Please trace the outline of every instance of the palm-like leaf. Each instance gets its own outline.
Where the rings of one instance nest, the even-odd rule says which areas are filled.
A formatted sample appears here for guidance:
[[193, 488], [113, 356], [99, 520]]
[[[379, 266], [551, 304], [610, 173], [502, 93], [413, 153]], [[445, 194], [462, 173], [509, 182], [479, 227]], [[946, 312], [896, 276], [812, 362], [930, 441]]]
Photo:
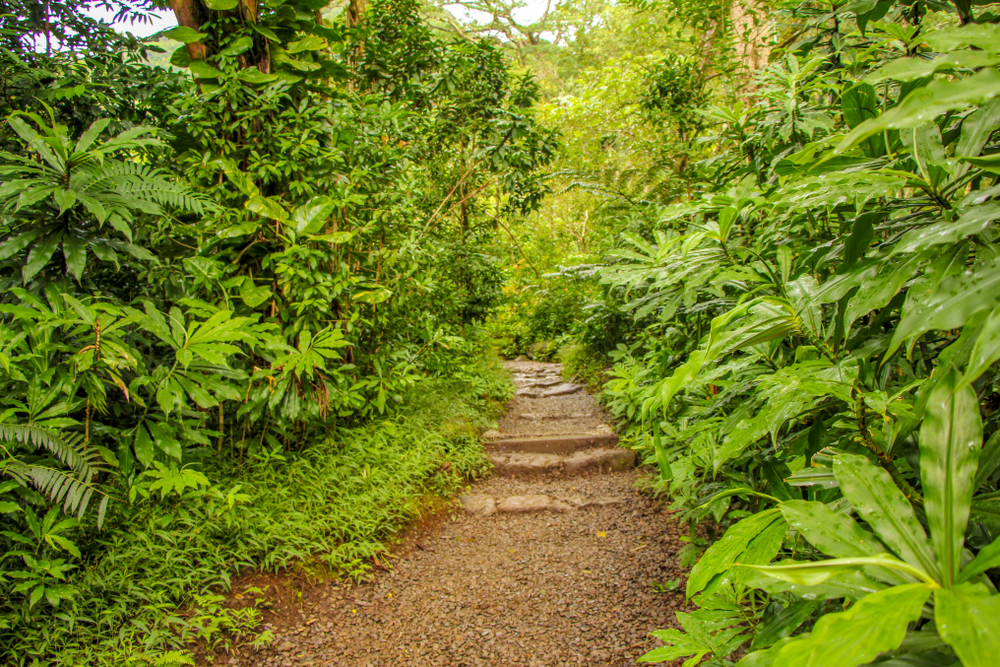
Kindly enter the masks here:
[[62, 435], [54, 431], [27, 424], [0, 424], [0, 442], [16, 443], [32, 451], [41, 449], [46, 451], [70, 469], [62, 470], [38, 463], [26, 461], [22, 456], [8, 454], [8, 459], [0, 464], [0, 474], [9, 475], [23, 485], [31, 485], [44, 494], [54, 503], [62, 504], [65, 512], [74, 513], [82, 517], [95, 493], [101, 496], [98, 512], [98, 526], [103, 523], [108, 497], [93, 484], [96, 475], [102, 471], [102, 456], [96, 448], [83, 441], [79, 434]]
[[[133, 128], [103, 142], [97, 140], [108, 124], [107, 120], [98, 120], [74, 142], [70, 140], [65, 127], [57, 124], [48, 125], [36, 114], [23, 114], [38, 126], [38, 132], [17, 114], [7, 122], [26, 143], [28, 155], [0, 153], [0, 174], [8, 179], [0, 188], [0, 210], [13, 215], [8, 238], [0, 246], [0, 260], [24, 252], [28, 255], [21, 275], [26, 283], [48, 264], [57, 250], [61, 248], [68, 269], [79, 280], [86, 265], [88, 247], [101, 259], [116, 261], [116, 250], [127, 252], [140, 259], [152, 259], [152, 255], [132, 243], [134, 217], [139, 214], [163, 216], [167, 209], [201, 214], [215, 205], [133, 157], [137, 152], [161, 144], [152, 135], [153, 129], [144, 127]], [[109, 237], [106, 225], [125, 237], [125, 242]]]

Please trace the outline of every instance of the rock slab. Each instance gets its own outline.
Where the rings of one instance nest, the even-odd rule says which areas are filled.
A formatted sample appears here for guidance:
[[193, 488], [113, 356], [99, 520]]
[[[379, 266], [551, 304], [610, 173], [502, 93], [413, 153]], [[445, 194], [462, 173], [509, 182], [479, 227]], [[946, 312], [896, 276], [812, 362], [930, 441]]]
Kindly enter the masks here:
[[495, 499], [491, 496], [483, 494], [466, 494], [460, 497], [460, 502], [467, 511], [478, 516], [489, 516], [497, 513], [497, 505]]

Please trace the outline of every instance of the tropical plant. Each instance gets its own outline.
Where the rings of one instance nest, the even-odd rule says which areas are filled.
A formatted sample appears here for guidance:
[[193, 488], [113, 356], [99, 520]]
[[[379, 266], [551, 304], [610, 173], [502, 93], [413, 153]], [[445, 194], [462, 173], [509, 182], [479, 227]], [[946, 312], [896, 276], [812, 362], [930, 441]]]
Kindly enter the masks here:
[[697, 166], [707, 184], [682, 204], [639, 203], [634, 207], [651, 225], [624, 233], [602, 272], [607, 289], [630, 295], [622, 309], [635, 315], [635, 338], [623, 338], [604, 396], [613, 412], [628, 422], [624, 432], [659, 470], [657, 486], [693, 525], [708, 518], [729, 528], [693, 568], [687, 591], [702, 608], [678, 618], [684, 629], [659, 634], [669, 645], [646, 656], [651, 662], [689, 656], [687, 663], [858, 665], [884, 660], [894, 664], [981, 664], [999, 650], [989, 630], [997, 600], [993, 575], [1000, 525], [996, 520], [997, 424], [993, 277], [996, 251], [996, 80], [997, 27], [992, 14], [920, 2], [783, 7], [783, 17], [798, 26], [795, 36], [758, 76], [755, 89], [724, 105], [718, 97], [701, 113], [721, 150]]
[[[0, 190], [0, 208], [7, 214], [3, 219], [6, 239], [0, 246], [0, 259], [19, 267], [21, 282], [28, 283], [51, 262], [60, 249], [65, 270], [79, 281], [83, 277], [89, 251], [102, 260], [118, 264], [118, 252], [125, 252], [140, 260], [151, 260], [154, 256], [146, 249], [133, 243], [134, 216], [139, 213], [155, 216], [165, 216], [163, 206], [199, 214], [215, 206], [138, 160], [122, 160], [115, 157], [162, 144], [152, 136], [154, 128], [136, 127], [105, 141], [98, 140], [110, 123], [110, 119], [98, 119], [76, 140], [70, 139], [68, 127], [56, 122], [50, 110], [50, 126], [37, 114], [13, 114], [6, 122], [26, 144], [25, 154], [0, 153], [0, 174], [7, 177]], [[38, 129], [31, 128], [24, 118], [34, 121]], [[125, 240], [108, 235], [111, 229]]]

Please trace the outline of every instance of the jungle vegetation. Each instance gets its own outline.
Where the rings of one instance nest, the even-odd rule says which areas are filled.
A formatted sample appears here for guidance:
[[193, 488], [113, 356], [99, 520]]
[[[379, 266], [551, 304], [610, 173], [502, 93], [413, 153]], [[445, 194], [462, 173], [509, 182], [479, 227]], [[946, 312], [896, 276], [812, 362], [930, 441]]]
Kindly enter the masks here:
[[[475, 436], [510, 392], [495, 355], [561, 356], [570, 372], [590, 382], [651, 471], [648, 487], [690, 525], [686, 594], [696, 605], [644, 660], [755, 666], [994, 666], [1000, 651], [1000, 387], [1000, 264], [997, 223], [1000, 218], [1000, 6], [963, 0], [568, 0], [537, 7], [515, 0], [352, 0], [170, 0], [179, 26], [144, 42], [126, 30], [166, 2], [0, 0], [0, 402], [0, 652], [16, 665], [191, 665], [190, 642], [261, 642], [253, 609], [234, 616], [215, 597], [241, 569], [317, 568], [363, 578], [393, 531], [417, 514], [426, 495], [445, 495], [489, 467]], [[112, 9], [124, 23], [117, 31], [92, 17], [94, 8]]]

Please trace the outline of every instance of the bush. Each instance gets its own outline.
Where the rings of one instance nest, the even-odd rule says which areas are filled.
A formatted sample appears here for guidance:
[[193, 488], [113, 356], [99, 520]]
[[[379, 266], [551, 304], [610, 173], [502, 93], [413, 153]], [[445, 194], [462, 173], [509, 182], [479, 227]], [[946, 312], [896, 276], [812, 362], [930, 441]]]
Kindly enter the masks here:
[[[43, 601], [29, 605], [26, 593], [15, 593], [6, 583], [0, 628], [0, 650], [19, 666], [43, 660], [55, 665], [140, 665], [165, 651], [183, 649], [198, 629], [178, 613], [194, 595], [228, 589], [232, 576], [246, 568], [277, 571], [308, 560], [342, 575], [363, 577], [373, 556], [386, 550], [386, 540], [421, 513], [428, 496], [446, 496], [490, 468], [477, 436], [498, 413], [498, 408], [510, 393], [509, 381], [499, 364], [492, 362], [469, 371], [467, 380], [421, 380], [406, 396], [405, 407], [392, 416], [355, 429], [344, 429], [292, 456], [279, 448], [257, 447], [231, 467], [206, 463], [205, 468], [161, 469], [140, 479], [133, 490], [133, 500], [113, 503], [103, 532], [73, 526], [58, 535], [73, 548], [43, 547], [35, 562], [67, 560], [66, 597], [56, 606]], [[4, 578], [33, 576], [11, 557], [4, 560]], [[68, 558], [80, 544], [80, 559]]]

